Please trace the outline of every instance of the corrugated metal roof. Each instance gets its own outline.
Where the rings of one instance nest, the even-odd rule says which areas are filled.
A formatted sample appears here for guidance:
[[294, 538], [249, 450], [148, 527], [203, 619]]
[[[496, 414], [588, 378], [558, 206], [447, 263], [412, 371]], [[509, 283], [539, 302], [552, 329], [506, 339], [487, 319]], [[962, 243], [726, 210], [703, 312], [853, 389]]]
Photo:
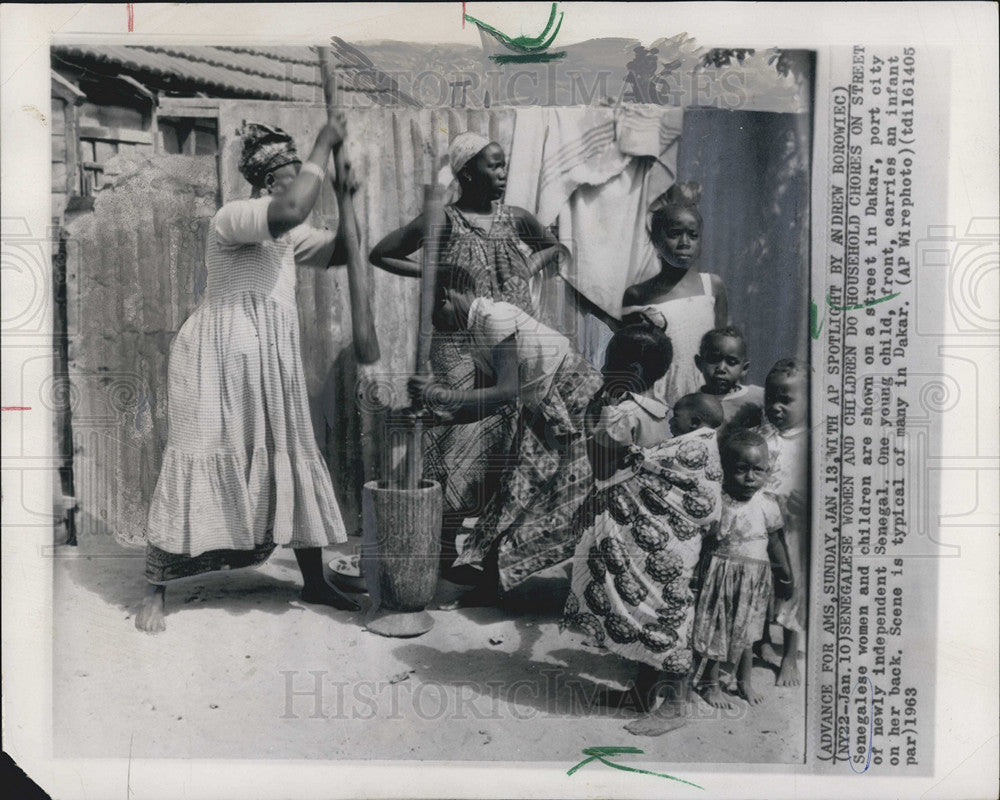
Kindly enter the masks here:
[[[52, 50], [54, 57], [64, 62], [99, 68], [105, 66], [120, 67], [139, 76], [154, 76], [168, 83], [177, 83], [228, 96], [322, 102], [321, 82], [316, 54], [312, 48], [291, 46], [251, 48], [245, 47], [145, 45], [138, 46], [71, 44], [54, 46]], [[376, 68], [362, 52], [338, 39], [334, 43], [334, 57], [340, 88], [345, 91], [363, 93], [378, 104], [420, 106], [418, 102], [398, 89], [396, 81]]]

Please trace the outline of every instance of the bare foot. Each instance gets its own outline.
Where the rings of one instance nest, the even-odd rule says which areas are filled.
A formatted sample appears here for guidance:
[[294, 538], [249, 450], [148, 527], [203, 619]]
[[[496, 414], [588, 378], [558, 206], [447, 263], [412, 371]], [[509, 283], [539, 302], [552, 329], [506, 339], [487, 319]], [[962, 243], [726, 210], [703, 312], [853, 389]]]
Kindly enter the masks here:
[[779, 660], [776, 649], [773, 643], [760, 641], [753, 646], [753, 653], [761, 660], [766, 662], [773, 670], [773, 665]]
[[778, 686], [798, 686], [801, 682], [801, 678], [797, 663], [797, 653], [790, 652], [785, 654], [781, 661], [778, 677], [776, 682]]
[[702, 697], [710, 706], [720, 709], [731, 709], [734, 707], [732, 703], [726, 695], [720, 688], [717, 682], [701, 686], [699, 690]]
[[138, 630], [153, 634], [165, 631], [164, 613], [165, 599], [165, 586], [150, 584], [140, 610], [136, 617], [135, 625]]
[[641, 736], [659, 736], [682, 727], [687, 724], [685, 713], [687, 706], [664, 702], [659, 708], [652, 712], [623, 726], [625, 730], [634, 735]]
[[754, 690], [752, 683], [748, 680], [737, 680], [737, 690], [740, 696], [748, 702], [752, 707], [760, 704], [765, 700], [764, 696]]
[[302, 589], [300, 597], [303, 602], [324, 605], [346, 611], [360, 611], [360, 605], [324, 580], [321, 582], [314, 582], [307, 585]]
[[593, 700], [593, 705], [613, 710], [626, 710], [647, 713], [652, 710], [652, 706], [648, 701], [648, 696], [639, 692], [634, 686], [625, 690], [603, 689], [597, 693]]

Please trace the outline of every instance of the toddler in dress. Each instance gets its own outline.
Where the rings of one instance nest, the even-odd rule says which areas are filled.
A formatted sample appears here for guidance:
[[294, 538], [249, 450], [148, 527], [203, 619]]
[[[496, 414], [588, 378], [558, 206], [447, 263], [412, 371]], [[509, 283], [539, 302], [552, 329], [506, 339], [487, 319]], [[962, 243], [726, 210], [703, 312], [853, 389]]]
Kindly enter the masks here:
[[723, 475], [720, 517], [713, 531], [714, 544], [695, 611], [693, 638], [693, 647], [706, 661], [700, 689], [705, 700], [715, 708], [732, 708], [732, 703], [718, 685], [720, 661], [737, 664], [737, 686], [739, 694], [753, 706], [764, 700], [752, 687], [753, 646], [762, 636], [772, 592], [772, 563], [780, 597], [789, 596], [792, 587], [781, 512], [776, 501], [769, 495], [760, 491], [765, 486], [769, 471], [769, 456], [765, 440], [753, 431], [737, 430], [721, 441], [719, 446]]
[[782, 686], [798, 685], [801, 681], [797, 660], [805, 628], [807, 573], [809, 556], [808, 487], [808, 366], [795, 359], [783, 359], [775, 364], [765, 380], [765, 420], [757, 430], [767, 443], [772, 469], [766, 489], [776, 497], [785, 519], [786, 535], [795, 590], [789, 598], [777, 600], [769, 619], [783, 627], [783, 652], [777, 683]]

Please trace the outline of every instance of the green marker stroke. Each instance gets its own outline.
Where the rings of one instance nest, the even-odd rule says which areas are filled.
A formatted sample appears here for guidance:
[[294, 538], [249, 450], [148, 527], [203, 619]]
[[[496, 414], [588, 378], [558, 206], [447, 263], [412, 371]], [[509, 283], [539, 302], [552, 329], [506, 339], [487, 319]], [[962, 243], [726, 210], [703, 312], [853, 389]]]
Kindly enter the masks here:
[[[900, 292], [896, 292], [877, 299], [856, 304], [844, 306], [838, 306], [833, 304], [829, 295], [826, 296], [826, 304], [829, 309], [836, 311], [846, 311], [859, 310], [873, 306], [893, 299], [899, 296]], [[823, 326], [825, 322], [825, 314], [823, 320], [818, 320], [818, 307], [811, 299], [809, 312], [810, 322], [810, 334], [813, 339], [818, 339]]]
[[550, 16], [546, 25], [542, 32], [537, 37], [519, 36], [513, 38], [493, 27], [467, 14], [464, 18], [495, 39], [508, 49], [522, 56], [542, 53], [551, 45], [560, 29], [564, 14], [558, 12], [558, 22], [556, 22], [557, 10], [557, 3], [553, 2], [551, 7]]
[[605, 746], [603, 747], [592, 747], [583, 749], [582, 754], [589, 756], [566, 772], [568, 776], [573, 774], [587, 764], [596, 760], [614, 769], [659, 777], [668, 779], [701, 789], [705, 788], [694, 783], [673, 776], [618, 764], [605, 759], [608, 757], [623, 754], [644, 754], [643, 750], [635, 747], [623, 746]]

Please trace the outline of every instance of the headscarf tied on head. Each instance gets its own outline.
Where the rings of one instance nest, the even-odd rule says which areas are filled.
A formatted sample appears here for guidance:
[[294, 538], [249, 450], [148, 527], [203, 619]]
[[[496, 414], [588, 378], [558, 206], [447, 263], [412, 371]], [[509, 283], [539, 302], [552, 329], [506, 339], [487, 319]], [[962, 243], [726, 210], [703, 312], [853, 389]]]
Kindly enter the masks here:
[[478, 133], [470, 131], [458, 135], [452, 141], [449, 147], [449, 159], [452, 172], [456, 178], [463, 168], [484, 149], [491, 143], [490, 139]]
[[242, 151], [239, 163], [239, 170], [246, 180], [254, 186], [260, 186], [268, 173], [288, 164], [302, 163], [291, 136], [279, 128], [257, 123], [248, 123], [244, 121], [237, 133], [242, 138]]

